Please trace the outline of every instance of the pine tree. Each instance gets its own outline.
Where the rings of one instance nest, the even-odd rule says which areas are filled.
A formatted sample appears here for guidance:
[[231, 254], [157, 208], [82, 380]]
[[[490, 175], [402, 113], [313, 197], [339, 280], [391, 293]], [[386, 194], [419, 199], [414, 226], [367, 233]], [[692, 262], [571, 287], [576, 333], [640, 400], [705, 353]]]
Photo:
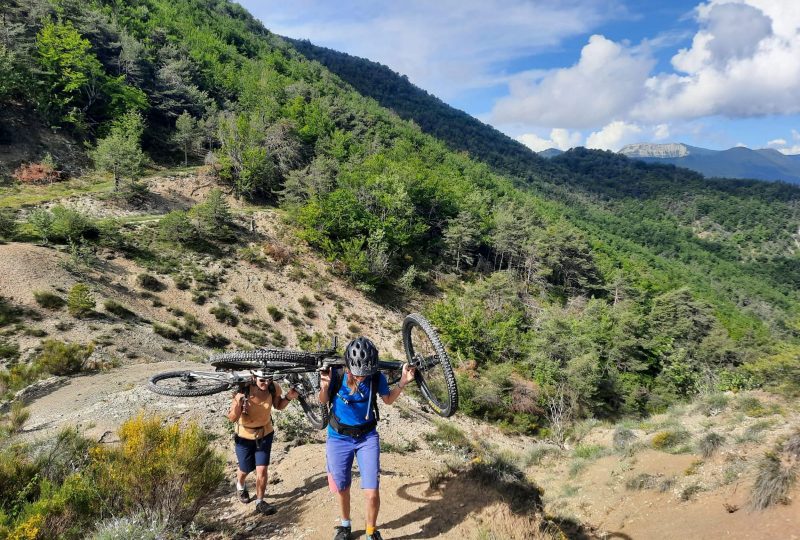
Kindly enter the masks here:
[[190, 115], [186, 110], [176, 119], [176, 131], [173, 133], [172, 140], [177, 146], [183, 150], [184, 156], [184, 166], [188, 165], [188, 153], [197, 143], [199, 136], [196, 119]]
[[90, 153], [97, 169], [113, 173], [114, 179], [114, 190], [119, 191], [121, 178], [128, 178], [134, 180], [140, 176], [146, 161], [146, 157], [141, 148], [140, 139], [144, 129], [142, 116], [137, 112], [129, 112], [114, 123], [109, 135], [99, 141], [96, 148]]

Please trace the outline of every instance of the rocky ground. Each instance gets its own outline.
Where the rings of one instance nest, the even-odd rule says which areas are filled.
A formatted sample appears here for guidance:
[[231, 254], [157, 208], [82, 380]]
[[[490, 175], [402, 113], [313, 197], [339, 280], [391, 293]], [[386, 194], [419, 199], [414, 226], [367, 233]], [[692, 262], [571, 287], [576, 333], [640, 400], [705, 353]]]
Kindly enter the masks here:
[[[413, 306], [389, 309], [367, 298], [331, 273], [328, 265], [296, 242], [276, 211], [246, 207], [232, 200], [241, 232], [262, 254], [267, 248], [289, 254], [284, 262], [268, 256], [257, 262], [246, 262], [233, 253], [221, 257], [186, 252], [181, 262], [186, 272], [211, 274], [219, 278], [205, 305], [194, 301], [197, 284], [181, 290], [172, 277], [146, 269], [140, 262], [109, 249], [99, 252], [95, 265], [75, 271], [66, 250], [20, 243], [0, 245], [0, 295], [30, 314], [8, 334], [20, 347], [22, 362], [37, 356], [43, 339], [94, 344], [93, 364], [113, 367], [76, 376], [48, 379], [23, 396], [31, 414], [19, 436], [27, 441], [45, 437], [65, 426], [75, 426], [92, 439], [114, 445], [119, 424], [138, 413], [158, 414], [168, 420], [195, 421], [215, 435], [215, 445], [227, 460], [227, 478], [201, 511], [196, 524], [201, 537], [217, 540], [247, 538], [329, 538], [338, 512], [325, 481], [324, 434], [296, 428], [305, 422], [296, 405], [276, 414], [277, 436], [271, 468], [270, 500], [281, 509], [276, 516], [262, 517], [233, 497], [234, 457], [226, 415], [230, 393], [196, 398], [171, 398], [149, 392], [147, 378], [158, 372], [201, 367], [211, 351], [184, 339], [170, 339], [154, 332], [154, 324], [179, 324], [191, 313], [206, 334], [225, 336], [234, 348], [252, 347], [253, 336], [282, 337], [286, 347], [295, 348], [310, 335], [347, 337], [360, 334], [372, 337], [386, 357], [403, 358], [400, 330], [402, 318]], [[473, 445], [482, 445], [523, 469], [528, 481], [543, 489], [544, 510], [569, 538], [742, 538], [800, 538], [800, 514], [795, 500], [800, 492], [796, 485], [784, 504], [759, 512], [748, 510], [747, 503], [760, 458], [800, 424], [798, 404], [758, 393], [716, 397], [713, 406], [694, 405], [677, 408], [662, 416], [620, 425], [584, 422], [564, 448], [504, 432], [494, 426], [458, 415], [448, 420]], [[518, 508], [507, 484], [482, 481], [461, 473], [477, 454], [435, 438], [438, 419], [412, 398], [403, 396], [394, 407], [383, 406], [379, 430], [383, 441], [381, 523], [385, 538], [550, 538], [531, 508]], [[207, 179], [191, 170], [149, 179], [154, 196], [140, 209], [123, 208], [101, 197], [78, 195], [58, 201], [94, 216], [117, 218], [133, 230], [175, 208], [187, 208], [201, 200], [211, 187]], [[49, 310], [36, 305], [34, 290], [64, 295], [77, 282], [89, 283], [97, 302], [97, 312], [89, 318], [72, 318], [65, 309]], [[236, 312], [241, 322], [234, 326], [218, 321], [209, 309], [220, 304], [232, 305], [236, 296], [248, 302], [249, 312]], [[711, 455], [703, 458], [697, 444], [713, 430], [724, 439]], [[158, 291], [144, 291], [137, 279], [142, 273], [153, 273], [165, 287]], [[110, 298], [126, 306], [135, 316], [122, 319], [103, 306]], [[357, 529], [363, 532], [363, 504], [354, 490], [353, 519]], [[675, 446], [654, 448], [667, 431], [685, 433]], [[632, 433], [628, 445], [616, 449], [614, 434], [624, 428]], [[429, 486], [435, 476], [444, 479], [436, 489]], [[583, 530], [567, 526], [571, 522], [583, 523]], [[277, 321], [272, 308], [284, 315]]]

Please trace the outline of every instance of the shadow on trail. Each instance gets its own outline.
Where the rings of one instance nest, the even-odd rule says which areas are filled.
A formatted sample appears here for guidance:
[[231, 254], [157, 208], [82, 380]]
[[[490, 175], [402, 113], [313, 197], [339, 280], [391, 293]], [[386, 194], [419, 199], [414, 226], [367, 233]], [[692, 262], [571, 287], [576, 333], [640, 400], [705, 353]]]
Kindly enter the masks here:
[[406, 501], [422, 504], [417, 509], [401, 517], [380, 525], [381, 529], [387, 531], [417, 527], [418, 531], [398, 536], [393, 533], [392, 538], [403, 540], [436, 538], [461, 525], [470, 515], [480, 514], [486, 509], [494, 506], [484, 523], [494, 532], [503, 537], [525, 538], [534, 537], [535, 533], [558, 532], [570, 540], [597, 540], [597, 536], [586, 530], [579, 524], [566, 519], [544, 517], [541, 489], [521, 476], [484, 464], [478, 463], [446, 480], [441, 489], [431, 489], [426, 481], [403, 484], [395, 494]]

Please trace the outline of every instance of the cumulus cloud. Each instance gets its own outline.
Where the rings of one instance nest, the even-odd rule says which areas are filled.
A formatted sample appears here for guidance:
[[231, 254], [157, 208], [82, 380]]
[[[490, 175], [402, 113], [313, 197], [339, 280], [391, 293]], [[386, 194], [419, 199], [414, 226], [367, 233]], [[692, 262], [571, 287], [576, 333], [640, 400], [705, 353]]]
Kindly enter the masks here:
[[655, 65], [646, 41], [638, 45], [612, 41], [601, 35], [591, 36], [575, 65], [532, 75], [522, 74], [509, 82], [509, 94], [497, 102], [490, 117], [493, 123], [530, 131], [532, 127], [596, 130], [587, 138], [600, 148], [614, 147], [615, 141], [635, 135], [637, 126], [657, 141], [670, 137], [671, 124], [716, 116], [740, 118], [774, 115], [800, 114], [800, 10], [797, 0], [712, 0], [701, 4], [693, 11], [698, 27], [689, 47], [676, 51], [671, 60], [672, 71], [652, 72]]
[[571, 132], [565, 129], [556, 128], [550, 131], [549, 139], [544, 138], [532, 133], [520, 135], [517, 140], [537, 152], [551, 148], [556, 148], [562, 150], [566, 150], [580, 145], [582, 140], [582, 136], [580, 132]]
[[509, 96], [498, 101], [493, 109], [493, 119], [500, 123], [523, 123], [542, 126], [556, 126], [566, 128], [590, 128], [622, 114], [640, 97], [642, 88], [655, 62], [649, 55], [636, 53], [631, 49], [598, 35], [593, 35], [586, 46], [582, 49], [579, 61], [573, 66], [548, 72], [540, 78], [531, 82], [522, 77], [511, 82]]
[[616, 151], [626, 144], [633, 143], [639, 141], [644, 130], [641, 126], [634, 124], [621, 121], [614, 121], [603, 127], [601, 130], [593, 132], [587, 137], [586, 147], [590, 148]]
[[800, 27], [800, 11], [793, 0], [772, 1], [750, 0], [736, 2], [721, 0], [699, 5], [696, 13], [700, 29], [694, 37], [691, 47], [679, 51], [671, 60], [676, 72], [656, 74], [647, 80], [642, 98], [632, 112], [631, 117], [638, 120], [651, 121], [719, 115], [735, 118], [780, 114], [792, 114], [800, 112]]
[[586, 33], [606, 21], [629, 16], [620, 0], [573, 0], [564, 4], [541, 0], [444, 0], [433, 2], [418, 0], [399, 2], [388, 0], [331, 2], [320, 0], [241, 0], [241, 4], [261, 19], [270, 30], [289, 37], [309, 39], [314, 43], [378, 61], [407, 76], [412, 82], [441, 97], [449, 98], [467, 89], [494, 85], [506, 81], [505, 65], [510, 61], [541, 52], [560, 43], [563, 39]]
[[791, 143], [783, 138], [779, 138], [771, 140], [766, 144], [771, 147], [772, 147], [785, 154], [790, 155], [800, 154], [800, 132], [794, 129], [791, 132]]

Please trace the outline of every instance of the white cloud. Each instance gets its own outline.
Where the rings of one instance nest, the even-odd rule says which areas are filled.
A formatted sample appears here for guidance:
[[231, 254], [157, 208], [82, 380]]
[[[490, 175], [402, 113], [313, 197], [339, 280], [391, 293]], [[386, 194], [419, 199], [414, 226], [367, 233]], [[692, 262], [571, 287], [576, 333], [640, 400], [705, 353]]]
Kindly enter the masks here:
[[624, 145], [640, 141], [644, 131], [641, 126], [620, 121], [613, 121], [598, 131], [593, 132], [587, 137], [586, 146], [588, 148], [617, 151]]
[[662, 140], [666, 139], [670, 137], [671, 132], [669, 124], [660, 124], [654, 127], [653, 134], [653, 138], [656, 140]]
[[591, 128], [623, 113], [640, 98], [643, 86], [655, 62], [647, 53], [635, 53], [632, 49], [595, 34], [582, 50], [579, 61], [572, 67], [554, 70], [532, 82], [523, 77], [518, 78], [510, 84], [510, 95], [497, 101], [493, 111], [493, 120], [499, 123], [522, 123], [540, 126], [556, 126], [564, 128]]
[[518, 58], [535, 54], [560, 44], [563, 39], [586, 33], [606, 21], [629, 16], [620, 0], [575, 0], [559, 4], [543, 0], [442, 0], [435, 2], [424, 0], [393, 1], [389, 0], [328, 2], [323, 0], [240, 0], [241, 4], [262, 20], [267, 28], [281, 35], [309, 39], [314, 43], [380, 62], [409, 77], [412, 82], [441, 97], [453, 97], [466, 89], [490, 86], [503, 82], [507, 75], [504, 71], [505, 64]]
[[791, 132], [792, 143], [790, 144], [785, 138], [779, 138], [771, 140], [766, 144], [785, 154], [789, 155], [800, 154], [800, 133], [796, 129], [792, 129]]
[[712, 0], [698, 5], [694, 12], [698, 27], [690, 47], [676, 51], [671, 60], [673, 70], [653, 72], [654, 63], [646, 41], [637, 46], [595, 35], [591, 37], [573, 66], [543, 72], [519, 75], [509, 81], [509, 94], [497, 101], [490, 118], [494, 124], [519, 131], [530, 131], [532, 127], [547, 128], [591, 129], [598, 147], [613, 147], [616, 134], [630, 133], [630, 126], [638, 126], [655, 140], [670, 138], [669, 126], [681, 122], [717, 116], [735, 118], [800, 114], [800, 3], [796, 0]]
[[524, 134], [517, 137], [517, 140], [529, 147], [531, 149], [537, 152], [551, 148], [556, 148], [562, 150], [566, 150], [580, 145], [583, 137], [580, 132], [571, 132], [565, 129], [556, 128], [550, 131], [549, 140], [532, 133]]
[[631, 113], [631, 117], [640, 121], [655, 121], [679, 118], [695, 118], [717, 115], [733, 118], [800, 113], [800, 32], [800, 13], [794, 0], [771, 1], [751, 0], [732, 2], [722, 0], [700, 5], [697, 10], [697, 19], [701, 27], [695, 36], [691, 48], [679, 51], [671, 61], [677, 73], [658, 73], [647, 81], [643, 98]]

